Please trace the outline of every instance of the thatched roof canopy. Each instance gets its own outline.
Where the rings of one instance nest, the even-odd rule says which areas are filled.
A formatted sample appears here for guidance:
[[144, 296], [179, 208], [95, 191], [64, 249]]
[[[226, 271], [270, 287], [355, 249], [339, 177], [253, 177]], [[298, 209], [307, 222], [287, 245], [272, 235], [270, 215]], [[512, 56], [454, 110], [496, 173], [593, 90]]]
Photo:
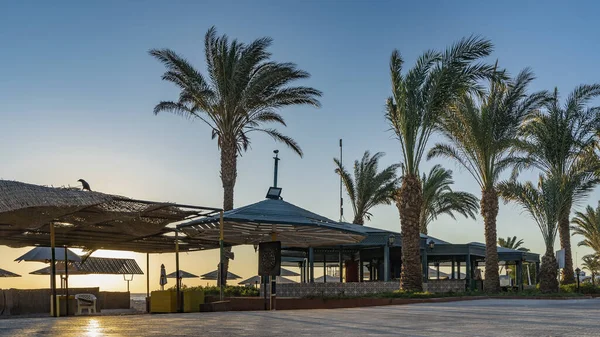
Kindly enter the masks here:
[[[215, 214], [220, 209], [170, 203], [139, 200], [96, 192], [84, 191], [72, 188], [58, 188], [42, 186], [13, 181], [0, 180], [0, 245], [19, 247], [38, 245], [48, 246], [50, 242], [50, 223], [54, 224], [56, 231], [56, 245], [91, 249], [107, 249], [154, 253], [174, 251], [174, 238], [170, 233], [174, 230], [167, 225], [182, 221]], [[180, 250], [187, 251], [219, 247], [217, 242], [180, 237]]]

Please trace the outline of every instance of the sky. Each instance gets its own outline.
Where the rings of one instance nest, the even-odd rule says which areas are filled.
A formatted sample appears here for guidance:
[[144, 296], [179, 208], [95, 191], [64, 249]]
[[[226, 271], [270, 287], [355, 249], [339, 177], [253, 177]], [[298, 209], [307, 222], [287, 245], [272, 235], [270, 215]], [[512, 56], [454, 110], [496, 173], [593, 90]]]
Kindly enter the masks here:
[[[442, 49], [463, 37], [474, 34], [491, 39], [496, 49], [488, 61], [496, 61], [513, 74], [529, 66], [538, 77], [530, 87], [531, 92], [558, 87], [565, 97], [577, 84], [600, 82], [597, 58], [599, 50], [596, 14], [600, 6], [593, 2], [542, 2], [525, 1], [479, 2], [423, 1], [408, 3], [393, 1], [281, 1], [124, 1], [0, 2], [0, 178], [53, 186], [77, 186], [80, 178], [86, 179], [96, 191], [143, 199], [218, 207], [222, 205], [218, 150], [209, 129], [200, 122], [165, 113], [154, 117], [152, 110], [159, 101], [177, 99], [176, 87], [160, 80], [164, 67], [146, 53], [150, 48], [170, 48], [182, 54], [204, 72], [203, 41], [205, 32], [213, 25], [221, 32], [246, 43], [264, 36], [273, 37], [273, 60], [295, 63], [313, 77], [298, 83], [322, 90], [322, 108], [294, 107], [281, 111], [289, 126], [280, 130], [297, 140], [305, 152], [303, 159], [266, 136], [253, 135], [251, 149], [239, 159], [234, 205], [241, 206], [262, 200], [272, 181], [272, 150], [280, 149], [280, 182], [283, 199], [333, 219], [339, 219], [339, 184], [331, 158], [339, 156], [338, 139], [344, 139], [344, 164], [348, 166], [366, 150], [386, 153], [381, 166], [401, 162], [400, 143], [392, 137], [384, 118], [384, 102], [390, 94], [389, 59], [393, 49], [399, 49], [409, 68], [420, 53], [430, 49]], [[532, 251], [544, 253], [544, 244], [538, 228], [516, 205], [501, 205], [498, 220], [498, 237], [519, 236]], [[430, 234], [454, 243], [483, 242], [483, 221], [440, 217], [430, 227]], [[26, 275], [31, 271], [44, 267], [38, 263], [17, 263], [12, 260], [28, 250], [0, 247], [0, 267], [26, 276], [19, 279], [0, 279], [0, 288], [36, 288], [49, 286], [47, 277]], [[216, 269], [217, 251], [181, 254], [182, 268], [197, 275]], [[256, 255], [251, 247], [236, 247], [230, 271], [249, 278], [257, 273]], [[448, 160], [423, 161], [422, 172], [439, 163], [454, 171], [455, 188], [479, 195], [481, 191], [469, 174]], [[72, 276], [70, 286], [99, 286], [107, 290], [126, 290], [126, 285], [121, 276]], [[398, 210], [392, 205], [374, 208], [370, 226], [400, 231]], [[150, 289], [157, 289], [159, 265], [164, 262], [168, 272], [175, 270], [173, 253], [150, 256]], [[97, 252], [95, 256], [135, 257], [145, 271], [145, 256], [126, 252]], [[145, 292], [145, 276], [136, 276], [131, 284], [133, 292]], [[596, 203], [600, 194], [596, 191], [576, 209]], [[578, 258], [591, 251], [575, 246], [580, 237], [571, 239]], [[351, 206], [345, 202], [346, 220], [351, 221]], [[524, 173], [523, 179], [535, 179], [537, 172]], [[205, 285], [206, 281], [192, 280], [188, 285]], [[430, 145], [441, 139], [433, 137]]]

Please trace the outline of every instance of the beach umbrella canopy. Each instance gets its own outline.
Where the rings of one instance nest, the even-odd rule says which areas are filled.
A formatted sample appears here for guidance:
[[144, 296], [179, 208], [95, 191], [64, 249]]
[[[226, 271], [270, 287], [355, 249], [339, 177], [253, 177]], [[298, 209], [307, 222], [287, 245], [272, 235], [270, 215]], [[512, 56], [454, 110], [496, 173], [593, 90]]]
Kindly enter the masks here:
[[[16, 259], [14, 260], [19, 262], [24, 261], [29, 261], [49, 263], [51, 260], [51, 256], [52, 252], [51, 247], [35, 247], [33, 249]], [[65, 261], [65, 249], [61, 247], [55, 247], [55, 261]], [[71, 250], [67, 249], [67, 257], [68, 261], [73, 262], [80, 262], [81, 258]]]
[[0, 269], [0, 277], [21, 277], [21, 275], [16, 274], [6, 270], [2, 269]]
[[282, 276], [293, 277], [300, 276], [300, 274], [290, 270], [283, 268], [281, 268], [281, 272], [280, 276]]
[[[261, 282], [261, 277], [257, 275], [240, 282], [237, 284], [244, 285], [251, 285], [260, 284]], [[281, 276], [277, 276], [277, 278], [276, 282], [279, 284], [284, 284], [297, 283], [297, 282]]]
[[[179, 277], [177, 278], [199, 278], [199, 276], [193, 274], [185, 271], [184, 270], [180, 270], [179, 273]], [[167, 275], [165, 276], [168, 278], [176, 278], [176, 272], [174, 272]]]
[[[201, 279], [204, 280], [217, 280], [218, 276], [218, 270], [215, 270], [208, 273], [201, 275]], [[233, 273], [229, 272], [227, 274], [227, 279], [230, 280], [237, 279], [241, 279], [241, 277]]]
[[164, 288], [164, 284], [165, 285], [168, 283], [166, 275], [166, 272], [164, 264], [161, 264], [160, 277], [160, 278], [159, 282], [161, 287]]
[[[90, 273], [86, 271], [80, 269], [73, 265], [69, 264], [68, 267], [68, 272], [69, 276], [76, 275], [89, 275]], [[44, 275], [46, 276], [51, 275], [51, 266], [50, 266], [37, 270], [29, 273], [29, 274], [34, 275]], [[64, 263], [57, 263], [55, 268], [57, 276], [58, 275], [64, 275], [65, 273]]]

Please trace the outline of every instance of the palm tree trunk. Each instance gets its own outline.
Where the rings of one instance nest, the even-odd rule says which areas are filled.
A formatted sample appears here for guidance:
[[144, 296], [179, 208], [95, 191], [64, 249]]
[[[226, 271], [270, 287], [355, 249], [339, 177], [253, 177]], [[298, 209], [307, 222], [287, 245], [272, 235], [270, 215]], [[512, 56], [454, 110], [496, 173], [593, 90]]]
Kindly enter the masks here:
[[[224, 191], [223, 204], [223, 209], [226, 211], [233, 209], [234, 201], [234, 188], [237, 176], [237, 147], [235, 141], [227, 138], [223, 138], [220, 145], [221, 149], [221, 178]], [[224, 272], [227, 276], [229, 265], [229, 259], [227, 256], [231, 251], [231, 247], [225, 247], [224, 249], [226, 256], [224, 259]], [[228, 283], [226, 278], [223, 280], [225, 285]]]
[[420, 256], [420, 212], [422, 204], [422, 190], [421, 183], [418, 176], [410, 174], [404, 176], [401, 187], [396, 196], [396, 204], [399, 211], [401, 224], [402, 246], [401, 289], [408, 291], [422, 291], [423, 287], [423, 283], [422, 268]]
[[559, 215], [559, 233], [561, 248], [565, 250], [565, 265], [562, 271], [561, 277], [563, 284], [571, 284], [576, 283], [574, 273], [571, 246], [570, 224], [570, 220], [569, 216], [571, 207], [569, 206], [567, 211]]
[[558, 292], [559, 287], [557, 277], [558, 264], [554, 255], [552, 247], [547, 247], [545, 255], [542, 258], [542, 264], [540, 270], [540, 291], [543, 293], [553, 293]]
[[484, 219], [485, 237], [486, 247], [484, 290], [487, 292], [495, 293], [500, 291], [499, 272], [497, 246], [497, 241], [496, 220], [498, 212], [498, 194], [494, 187], [482, 191], [481, 208], [481, 214]]
[[420, 233], [427, 235], [428, 233], [426, 220], [426, 216], [423, 211], [420, 214], [420, 222], [419, 226], [420, 230]]
[[358, 214], [354, 216], [354, 218], [352, 223], [354, 224], [363, 225], [364, 225], [364, 218]]

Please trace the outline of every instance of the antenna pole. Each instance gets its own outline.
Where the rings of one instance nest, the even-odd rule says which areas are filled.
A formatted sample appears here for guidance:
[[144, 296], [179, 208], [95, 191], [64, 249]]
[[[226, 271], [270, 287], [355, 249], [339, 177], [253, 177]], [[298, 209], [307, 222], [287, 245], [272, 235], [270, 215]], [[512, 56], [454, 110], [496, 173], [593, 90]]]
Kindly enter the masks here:
[[[340, 173], [340, 222], [344, 221], [343, 220], [343, 196], [342, 191], [343, 185], [342, 180], [342, 176]], [[339, 140], [340, 154], [340, 163], [343, 163], [343, 150], [342, 139]]]
[[273, 187], [277, 187], [278, 169], [278, 161], [280, 160], [278, 157], [278, 150], [274, 150], [275, 157], [273, 157], [274, 161], [274, 183]]

